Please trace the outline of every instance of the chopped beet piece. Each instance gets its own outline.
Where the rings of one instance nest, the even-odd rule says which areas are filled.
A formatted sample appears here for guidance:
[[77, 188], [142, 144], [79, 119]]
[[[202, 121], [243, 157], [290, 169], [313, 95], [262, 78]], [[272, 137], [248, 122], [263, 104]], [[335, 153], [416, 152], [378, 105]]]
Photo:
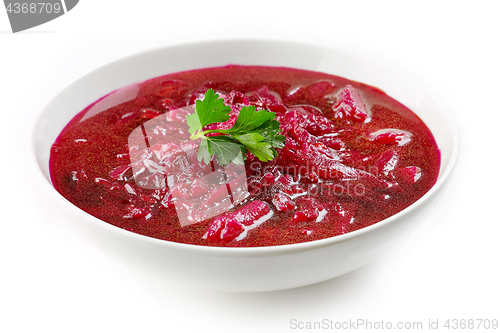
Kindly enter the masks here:
[[295, 223], [306, 221], [312, 221], [319, 222], [323, 217], [324, 206], [315, 199], [313, 198], [300, 198], [297, 202], [298, 206], [298, 210], [293, 217], [292, 221]]
[[286, 211], [293, 210], [296, 206], [296, 205], [291, 199], [291, 198], [282, 192], [279, 192], [274, 195], [272, 201], [274, 205], [278, 211]]
[[370, 134], [368, 139], [376, 143], [394, 145], [396, 144], [400, 146], [404, 145], [410, 142], [411, 138], [411, 133], [402, 130], [394, 129], [382, 129]]
[[334, 112], [334, 117], [338, 119], [344, 119], [354, 121], [365, 121], [368, 115], [365, 105], [359, 91], [354, 88], [350, 85], [347, 85], [341, 92], [333, 108]]
[[421, 168], [415, 166], [411, 166], [409, 167], [399, 168], [395, 170], [394, 171], [394, 175], [399, 183], [406, 184], [413, 184], [417, 182], [422, 176], [422, 173]]
[[210, 225], [205, 237], [209, 240], [217, 240], [230, 241], [234, 239], [240, 235], [244, 230], [244, 226], [240, 223], [234, 220], [216, 220]]
[[212, 240], [225, 240], [227, 241], [232, 240], [240, 235], [245, 230], [244, 226], [250, 226], [269, 213], [270, 210], [267, 204], [261, 201], [253, 201], [234, 212], [216, 217], [210, 225], [206, 234], [207, 239]]

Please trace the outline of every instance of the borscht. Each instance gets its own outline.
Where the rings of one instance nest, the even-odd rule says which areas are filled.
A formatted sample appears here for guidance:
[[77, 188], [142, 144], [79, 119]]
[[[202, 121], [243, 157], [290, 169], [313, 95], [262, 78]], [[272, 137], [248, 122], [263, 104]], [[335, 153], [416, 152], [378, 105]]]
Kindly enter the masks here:
[[305, 242], [336, 236], [367, 227], [403, 210], [423, 196], [436, 182], [440, 166], [440, 152], [430, 130], [415, 113], [376, 87], [329, 74], [289, 68], [229, 65], [170, 74], [126, 86], [103, 97], [80, 112], [67, 124], [51, 148], [49, 167], [54, 188], [76, 206], [99, 219], [132, 232], [168, 241], [206, 246], [251, 247], [281, 245]]

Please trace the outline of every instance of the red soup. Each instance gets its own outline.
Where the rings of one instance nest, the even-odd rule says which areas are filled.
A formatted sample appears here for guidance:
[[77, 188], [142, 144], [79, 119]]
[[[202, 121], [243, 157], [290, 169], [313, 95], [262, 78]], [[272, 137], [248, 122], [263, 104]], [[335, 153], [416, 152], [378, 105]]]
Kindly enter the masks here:
[[[300, 243], [344, 234], [376, 223], [406, 208], [426, 193], [436, 182], [440, 165], [440, 154], [430, 130], [413, 112], [377, 88], [324, 73], [284, 68], [245, 66], [227, 66], [171, 74], [122, 88], [98, 100], [76, 115], [63, 130], [52, 146], [50, 158], [50, 174], [55, 189], [76, 206], [102, 220], [132, 232], [169, 241], [208, 246], [251, 247]], [[192, 140], [186, 118], [194, 112], [196, 100], [202, 100], [210, 88], [230, 107], [229, 120], [209, 125], [204, 129], [230, 129], [242, 108], [251, 106], [274, 113], [285, 142], [272, 160], [264, 162], [249, 152], [242, 157], [243, 164], [231, 163], [223, 165], [214, 157], [207, 163], [198, 159], [200, 140]]]

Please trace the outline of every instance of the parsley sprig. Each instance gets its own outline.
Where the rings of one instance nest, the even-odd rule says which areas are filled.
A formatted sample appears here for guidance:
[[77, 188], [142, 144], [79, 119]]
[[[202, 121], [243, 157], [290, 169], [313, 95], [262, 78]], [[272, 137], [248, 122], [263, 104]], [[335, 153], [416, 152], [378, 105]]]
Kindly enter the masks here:
[[[199, 161], [209, 164], [212, 156], [215, 155], [222, 166], [231, 163], [244, 164], [244, 156], [248, 151], [264, 162], [268, 162], [278, 155], [275, 148], [283, 148], [285, 141], [285, 136], [279, 135], [280, 129], [280, 123], [275, 118], [275, 113], [265, 110], [256, 110], [255, 106], [242, 107], [233, 127], [226, 130], [217, 129], [209, 130], [203, 130], [204, 127], [211, 124], [224, 122], [230, 119], [229, 115], [231, 108], [224, 104], [224, 100], [210, 88], [206, 93], [203, 100], [197, 100], [194, 113], [186, 117], [192, 140], [202, 139], [197, 155]], [[210, 133], [218, 133], [224, 135], [216, 135], [206, 136]]]

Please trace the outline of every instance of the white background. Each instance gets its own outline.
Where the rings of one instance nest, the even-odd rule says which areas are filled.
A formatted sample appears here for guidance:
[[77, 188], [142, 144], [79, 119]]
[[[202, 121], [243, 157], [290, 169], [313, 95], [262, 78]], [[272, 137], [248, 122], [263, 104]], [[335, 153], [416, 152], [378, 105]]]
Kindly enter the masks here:
[[[496, 1], [421, 1], [417, 2], [385, 1], [227, 1], [82, 0], [72, 11], [56, 20], [20, 33], [12, 34], [6, 12], [0, 8], [0, 118], [1, 122], [0, 299], [0, 332], [292, 332], [291, 319], [307, 322], [324, 320], [344, 321], [364, 319], [374, 322], [422, 321], [426, 328], [429, 320], [438, 320], [441, 328], [446, 319], [500, 319], [500, 239], [499, 194], [500, 48], [500, 3]], [[61, 89], [84, 74], [113, 60], [151, 48], [188, 42], [227, 38], [262, 38], [303, 41], [324, 45], [341, 45], [362, 50], [414, 74], [435, 89], [452, 107], [461, 131], [461, 154], [451, 182], [437, 206], [424, 222], [387, 257], [347, 275], [319, 284], [291, 290], [263, 293], [221, 293], [180, 288], [142, 272], [134, 271], [85, 240], [67, 222], [71, 217], [62, 212], [33, 175], [33, 167], [28, 160], [30, 127], [43, 105]]]

